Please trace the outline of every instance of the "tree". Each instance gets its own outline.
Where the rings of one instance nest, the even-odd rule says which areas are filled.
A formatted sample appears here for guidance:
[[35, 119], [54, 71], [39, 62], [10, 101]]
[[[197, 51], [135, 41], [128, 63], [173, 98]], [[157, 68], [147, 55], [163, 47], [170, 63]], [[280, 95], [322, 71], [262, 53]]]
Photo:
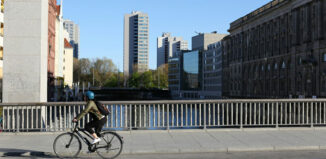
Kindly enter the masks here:
[[91, 60], [87, 58], [77, 59], [74, 62], [74, 82], [88, 83], [92, 83], [93, 85], [93, 78], [94, 80], [94, 85], [92, 86], [96, 86], [101, 87], [107, 84], [109, 79], [113, 76], [114, 76], [118, 79], [120, 79], [120, 77], [118, 78], [118, 72], [117, 68], [110, 58], [108, 59], [104, 57], [104, 58], [99, 59], [101, 58], [93, 59]]
[[96, 82], [96, 86], [102, 87], [107, 79], [109, 79], [109, 77], [115, 75], [113, 74], [117, 72], [117, 69], [115, 65], [114, 64], [111, 59], [104, 58], [102, 59], [97, 59], [93, 61], [94, 77]]
[[141, 77], [141, 87], [148, 88], [146, 89], [152, 88], [154, 87], [153, 80], [152, 72], [151, 71], [147, 71], [143, 73]]
[[104, 86], [107, 87], [118, 87], [118, 80], [117, 76], [113, 75], [109, 77], [110, 78], [106, 80]]
[[132, 74], [128, 81], [128, 83], [129, 87], [134, 88], [140, 88], [140, 86], [141, 74], [137, 72], [136, 72]]
[[168, 64], [165, 64], [161, 65], [161, 66], [156, 69], [158, 70], [153, 71], [153, 77], [154, 75], [153, 79], [154, 87], [159, 88], [168, 88]]

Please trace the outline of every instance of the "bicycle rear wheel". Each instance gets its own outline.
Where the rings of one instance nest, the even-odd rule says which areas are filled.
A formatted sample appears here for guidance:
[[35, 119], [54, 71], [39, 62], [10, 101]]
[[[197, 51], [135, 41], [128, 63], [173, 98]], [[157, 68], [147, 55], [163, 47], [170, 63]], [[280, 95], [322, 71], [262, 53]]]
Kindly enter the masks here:
[[75, 134], [71, 133], [64, 133], [60, 135], [55, 139], [53, 146], [54, 151], [58, 158], [76, 158], [78, 155], [82, 147], [81, 146], [81, 142], [80, 140]]
[[104, 159], [113, 159], [120, 155], [121, 152], [123, 147], [123, 142], [120, 136], [117, 134], [113, 132], [105, 132], [101, 133], [101, 140], [97, 145], [97, 149], [96, 151], [98, 155]]

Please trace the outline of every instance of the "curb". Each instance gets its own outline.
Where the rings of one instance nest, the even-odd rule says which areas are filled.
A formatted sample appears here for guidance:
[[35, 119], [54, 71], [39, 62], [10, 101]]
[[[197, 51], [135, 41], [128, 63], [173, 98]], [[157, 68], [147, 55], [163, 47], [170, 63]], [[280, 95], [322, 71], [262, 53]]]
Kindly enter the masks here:
[[[193, 153], [214, 153], [241, 152], [264, 152], [288, 151], [300, 151], [305, 150], [309, 151], [314, 150], [318, 151], [319, 150], [326, 150], [326, 146], [268, 146], [266, 147], [233, 147], [223, 148], [193, 149], [178, 149], [152, 150], [123, 150], [121, 154], [122, 155], [127, 155], [148, 154], [174, 154]], [[0, 157], [45, 157], [54, 158], [57, 156], [52, 152], [45, 152], [34, 151], [30, 152], [0, 152]], [[82, 151], [79, 155], [80, 157], [87, 156], [87, 153], [82, 153]]]

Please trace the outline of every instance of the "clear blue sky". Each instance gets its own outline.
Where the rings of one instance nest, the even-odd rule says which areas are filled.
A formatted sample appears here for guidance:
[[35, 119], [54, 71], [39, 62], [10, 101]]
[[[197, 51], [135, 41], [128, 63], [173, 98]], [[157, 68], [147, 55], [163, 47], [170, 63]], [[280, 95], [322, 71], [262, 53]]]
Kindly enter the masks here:
[[189, 42], [189, 50], [191, 47], [191, 37], [195, 35], [195, 31], [200, 32], [208, 32], [217, 31], [220, 33], [227, 33], [230, 23], [269, 2], [271, 0], [63, 0], [63, 12], [64, 18], [72, 20], [80, 26], [80, 58], [97, 58], [106, 57], [112, 59], [121, 71], [123, 68], [123, 22], [124, 14], [131, 13], [131, 11], [140, 11], [148, 13], [150, 22], [149, 27], [149, 67], [156, 70], [156, 57], [157, 37], [161, 36], [163, 32], [171, 32], [172, 36], [180, 36]]

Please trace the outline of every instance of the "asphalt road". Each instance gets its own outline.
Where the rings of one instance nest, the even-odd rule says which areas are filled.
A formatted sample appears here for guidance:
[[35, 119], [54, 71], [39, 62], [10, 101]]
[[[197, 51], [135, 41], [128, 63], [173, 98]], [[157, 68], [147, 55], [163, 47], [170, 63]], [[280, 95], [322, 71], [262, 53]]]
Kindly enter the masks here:
[[[326, 159], [326, 151], [281, 151], [277, 152], [243, 152], [221, 153], [199, 153], [177, 154], [156, 154], [136, 155], [122, 155], [117, 158], [118, 159]], [[34, 157], [29, 157], [17, 156], [13, 155], [11, 156], [0, 156], [1, 159], [28, 159], [32, 158], [37, 159], [52, 159], [57, 157], [47, 156], [39, 156], [35, 155]], [[99, 159], [98, 157], [86, 156], [82, 157], [80, 158], [82, 159]]]

